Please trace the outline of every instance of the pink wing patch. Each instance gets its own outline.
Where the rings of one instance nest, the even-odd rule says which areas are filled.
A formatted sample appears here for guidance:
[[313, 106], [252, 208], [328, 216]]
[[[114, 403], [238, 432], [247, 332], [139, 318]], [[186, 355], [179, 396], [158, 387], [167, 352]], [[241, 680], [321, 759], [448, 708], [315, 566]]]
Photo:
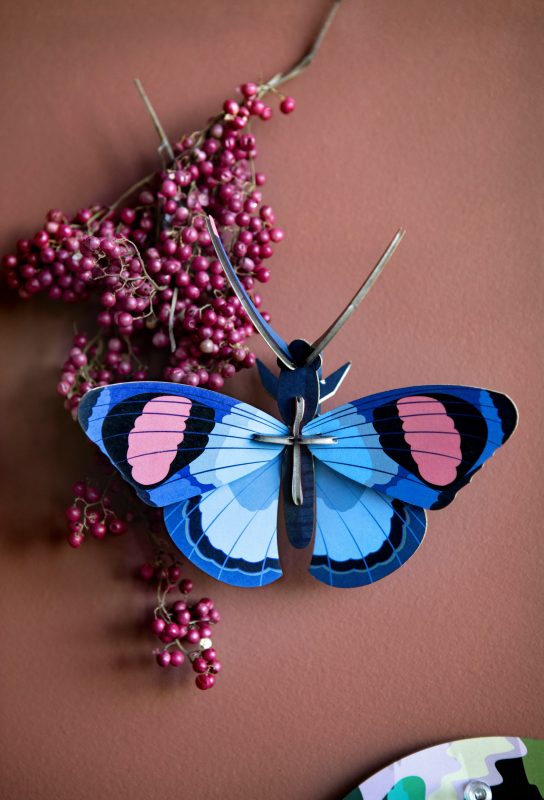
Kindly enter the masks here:
[[147, 402], [128, 435], [127, 461], [132, 466], [132, 479], [145, 486], [154, 484], [164, 479], [168, 474], [169, 469], [177, 454], [177, 448], [182, 443], [187, 420], [190, 414], [192, 403], [189, 399], [169, 396], [159, 396]]
[[411, 454], [418, 467], [421, 477], [428, 482], [440, 486], [445, 486], [453, 482], [457, 477], [457, 469], [462, 460], [461, 445], [461, 437], [455, 426], [453, 419], [449, 416], [444, 405], [437, 399], [424, 396], [410, 396], [397, 401], [397, 408], [402, 424], [405, 440], [410, 448]]

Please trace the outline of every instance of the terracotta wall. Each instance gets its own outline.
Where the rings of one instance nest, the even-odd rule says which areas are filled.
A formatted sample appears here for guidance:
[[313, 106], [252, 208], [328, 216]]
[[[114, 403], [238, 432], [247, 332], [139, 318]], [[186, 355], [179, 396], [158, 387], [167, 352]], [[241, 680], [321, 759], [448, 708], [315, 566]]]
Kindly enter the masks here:
[[[1, 318], [2, 400], [2, 716], [2, 796], [8, 800], [77, 800], [158, 797], [333, 800], [373, 770], [409, 751], [447, 739], [495, 733], [542, 737], [542, 528], [542, 365], [543, 5], [537, 0], [386, 0], [346, 0], [317, 61], [291, 88], [298, 110], [258, 129], [261, 167], [269, 176], [267, 195], [288, 235], [275, 256], [265, 304], [284, 337], [316, 337], [351, 293], [400, 224], [409, 230], [397, 256], [349, 326], [328, 349], [326, 366], [332, 370], [347, 356], [355, 363], [339, 395], [339, 402], [383, 389], [426, 382], [455, 382], [499, 388], [514, 397], [522, 417], [516, 435], [447, 510], [432, 513], [425, 543], [405, 568], [372, 588], [346, 591], [320, 586], [306, 574], [309, 552], [293, 552], [282, 542], [286, 579], [265, 590], [242, 591], [219, 584], [188, 567], [201, 593], [213, 595], [225, 618], [215, 637], [225, 668], [214, 691], [199, 693], [190, 678], [159, 671], [148, 657], [153, 643], [134, 629], [150, 603], [125, 575], [143, 556], [138, 542], [128, 538], [72, 551], [57, 539], [70, 482], [82, 472], [89, 449], [61, 409], [53, 387], [72, 330], [69, 312], [43, 303], [20, 304], [5, 293]], [[155, 136], [131, 83], [141, 77], [170, 135], [197, 128], [242, 81], [272, 75], [298, 58], [329, 4], [318, 0], [267, 3], [178, 0], [73, 2], [23, 0], [4, 5], [0, 49], [3, 96], [1, 246], [36, 227], [50, 206], [72, 210], [96, 198], [112, 198], [154, 164]], [[232, 381], [227, 391], [271, 409], [253, 373]]]

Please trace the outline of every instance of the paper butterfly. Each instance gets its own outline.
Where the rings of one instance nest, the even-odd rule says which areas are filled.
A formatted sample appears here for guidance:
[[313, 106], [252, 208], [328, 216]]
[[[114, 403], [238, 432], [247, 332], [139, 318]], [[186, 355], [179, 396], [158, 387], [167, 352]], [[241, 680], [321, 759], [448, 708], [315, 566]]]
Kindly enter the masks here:
[[480, 388], [442, 385], [418, 386], [379, 393], [319, 414], [319, 404], [333, 395], [349, 370], [349, 362], [323, 381], [321, 374], [321, 353], [362, 299], [401, 240], [400, 230], [358, 293], [334, 323], [313, 345], [299, 339], [287, 345], [261, 316], [235, 274], [212, 221], [208, 220], [210, 236], [228, 279], [257, 330], [278, 357], [278, 378], [259, 362], [262, 384], [277, 400], [283, 422], [250, 405], [206, 389], [164, 382], [123, 383], [90, 390], [82, 400], [78, 417], [88, 437], [96, 443], [146, 504], [163, 508], [166, 526], [175, 545], [196, 565], [215, 578], [237, 586], [265, 586], [281, 577], [277, 540], [277, 517], [280, 489], [282, 485], [286, 531], [293, 547], [307, 547], [316, 531], [309, 573], [330, 586], [353, 587], [373, 583], [400, 567], [420, 545], [426, 528], [425, 508], [443, 509], [514, 430], [517, 419], [516, 408], [507, 396]]

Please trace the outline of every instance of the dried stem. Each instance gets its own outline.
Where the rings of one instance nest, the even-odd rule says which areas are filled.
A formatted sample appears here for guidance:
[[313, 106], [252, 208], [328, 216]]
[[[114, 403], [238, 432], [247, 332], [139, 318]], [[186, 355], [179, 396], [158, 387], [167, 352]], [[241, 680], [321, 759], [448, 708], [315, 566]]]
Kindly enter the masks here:
[[[308, 52], [286, 73], [278, 73], [262, 85], [259, 96], [264, 96], [267, 92], [276, 90], [280, 86], [296, 77], [309, 67], [315, 58], [328, 31], [338, 10], [342, 0], [333, 0], [331, 7]], [[174, 152], [161, 123], [139, 79], [135, 79], [135, 83], [161, 142], [159, 152], [164, 159], [165, 152], [168, 157], [168, 164], [174, 160]]]
[[136, 77], [135, 83], [139, 93], [146, 107], [146, 109], [150, 117], [161, 142], [159, 149], [159, 153], [162, 158], [166, 154], [169, 163], [174, 160], [174, 152], [169, 140], [159, 119], [151, 103], [147, 94], [144, 89], [140, 80]]
[[101, 222], [111, 216], [111, 215], [123, 201], [130, 197], [139, 189], [148, 184], [155, 174], [156, 173], [151, 173], [138, 181], [130, 187], [111, 204], [106, 209], [102, 209], [93, 216], [89, 221], [88, 225], [90, 225], [99, 219]]
[[[308, 52], [286, 73], [278, 73], [262, 85], [260, 96], [264, 96], [269, 91], [277, 90], [279, 86], [293, 79], [309, 67], [315, 58], [339, 8], [341, 0], [333, 0], [332, 5]], [[156, 112], [140, 80], [136, 78], [135, 84], [148, 112], [161, 143], [158, 149], [165, 166], [174, 161], [175, 155], [171, 144]], [[153, 177], [153, 173], [139, 181], [122, 194], [107, 210], [104, 215], [104, 219], [108, 218], [121, 203], [138, 189], [148, 183]], [[103, 211], [97, 213], [92, 221], [102, 216]], [[214, 124], [215, 118], [210, 124]]]
[[333, 3], [316, 37], [307, 53], [286, 73], [279, 73], [274, 76], [265, 84], [264, 88], [273, 90], [296, 77], [302, 72], [309, 67], [315, 58], [322, 43], [329, 29], [338, 10], [342, 0], [333, 0]]
[[171, 303], [168, 320], [168, 331], [170, 343], [170, 349], [173, 354], [176, 350], [177, 346], [175, 337], [174, 332], [174, 319], [175, 311], [178, 295], [178, 289], [177, 286], [174, 290], [172, 298]]

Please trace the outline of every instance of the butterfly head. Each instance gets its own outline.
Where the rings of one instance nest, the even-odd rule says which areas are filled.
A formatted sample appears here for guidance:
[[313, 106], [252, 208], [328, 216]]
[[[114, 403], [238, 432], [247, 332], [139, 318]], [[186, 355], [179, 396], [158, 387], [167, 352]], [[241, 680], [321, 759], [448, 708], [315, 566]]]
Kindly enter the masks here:
[[[314, 372], [320, 372], [322, 367], [322, 358], [321, 354], [317, 354], [310, 363], [308, 361], [313, 349], [312, 345], [304, 339], [294, 339], [288, 346], [288, 348], [295, 370], [302, 368], [308, 369]], [[288, 367], [278, 359], [278, 366], [283, 370], [288, 370]]]

